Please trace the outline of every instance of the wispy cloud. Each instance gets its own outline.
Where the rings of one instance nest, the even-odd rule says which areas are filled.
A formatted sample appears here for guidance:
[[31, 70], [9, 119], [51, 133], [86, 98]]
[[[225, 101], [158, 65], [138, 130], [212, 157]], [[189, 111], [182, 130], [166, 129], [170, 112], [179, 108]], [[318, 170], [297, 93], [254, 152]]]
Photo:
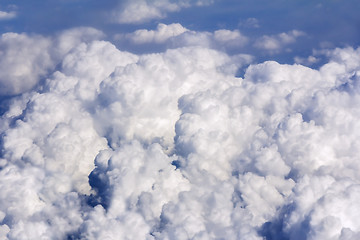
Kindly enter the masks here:
[[188, 29], [177, 23], [168, 25], [159, 23], [156, 30], [139, 29], [134, 32], [125, 34], [116, 34], [114, 38], [118, 41], [128, 41], [132, 44], [136, 45], [147, 44], [161, 44], [167, 47], [174, 48], [185, 46], [202, 46], [217, 49], [241, 49], [248, 43], [249, 39], [238, 30], [219, 29], [213, 32], [209, 32], [193, 31]]
[[282, 33], [275, 35], [265, 35], [256, 40], [254, 44], [254, 47], [268, 51], [274, 53], [284, 49], [287, 45], [295, 43], [298, 38], [306, 35], [303, 31], [293, 30], [286, 33]]
[[13, 11], [11, 12], [0, 11], [0, 20], [7, 20], [15, 18], [17, 15], [17, 13]]
[[183, 8], [189, 7], [193, 5], [198, 6], [205, 6], [213, 3], [213, 0], [198, 0], [194, 1], [190, 0], [172, 1], [166, 0], [155, 1], [141, 0], [134, 0], [130, 1], [128, 0], [126, 1], [120, 1], [118, 7], [112, 11], [111, 20], [118, 23], [141, 23], [149, 20], [156, 19], [161, 19], [166, 17], [167, 13], [179, 11]]

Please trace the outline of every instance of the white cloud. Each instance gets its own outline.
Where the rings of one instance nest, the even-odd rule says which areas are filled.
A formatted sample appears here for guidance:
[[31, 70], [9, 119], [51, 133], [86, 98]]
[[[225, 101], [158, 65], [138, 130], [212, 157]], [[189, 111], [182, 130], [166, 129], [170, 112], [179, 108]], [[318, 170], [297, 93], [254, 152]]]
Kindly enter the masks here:
[[231, 31], [231, 30], [222, 29], [214, 32], [214, 40], [226, 46], [242, 46], [246, 44], [248, 40], [247, 37], [243, 36], [238, 30]]
[[178, 194], [184, 191], [188, 191], [190, 186], [188, 182], [181, 174], [179, 170], [175, 171], [175, 167], [170, 164], [173, 158], [169, 158], [162, 150], [158, 144], [151, 145], [148, 149], [144, 149], [139, 142], [134, 141], [130, 144], [125, 144], [113, 152], [108, 151], [100, 153], [96, 160], [97, 167], [94, 173], [108, 182], [112, 197], [106, 212], [99, 205], [84, 222], [84, 227], [86, 230], [82, 234], [85, 239], [97, 239], [100, 237], [110, 236], [113, 238], [123, 235], [127, 235], [133, 239], [145, 239], [149, 236], [149, 232], [155, 227], [162, 212], [162, 207], [169, 202], [178, 202]]
[[[94, 100], [97, 96], [101, 81], [102, 81], [112, 73], [116, 67], [124, 66], [137, 61], [138, 57], [135, 55], [125, 52], [118, 51], [115, 46], [108, 42], [102, 41], [94, 41], [90, 43], [81, 43], [64, 57], [61, 64], [61, 73], [59, 72], [54, 76], [54, 80], [49, 81], [49, 86], [52, 91], [57, 91], [61, 92], [65, 90], [73, 91], [77, 97], [83, 100]], [[68, 79], [69, 76], [72, 79]]]
[[346, 47], [348, 48], [337, 48], [334, 50], [327, 50], [326, 49], [325, 54], [330, 57], [332, 61], [336, 63], [341, 65], [345, 65], [347, 71], [351, 72], [358, 69], [359, 68], [356, 62], [360, 60], [360, 50], [359, 48], [355, 49], [351, 47]]
[[[234, 76], [239, 66], [251, 60], [247, 55], [230, 56], [213, 46], [235, 42], [243, 38], [238, 31], [220, 30], [213, 33], [186, 31], [168, 39], [168, 25], [160, 25], [166, 30], [162, 36], [159, 30], [144, 32], [148, 42], [182, 40], [188, 37], [207, 39], [209, 46], [190, 44], [158, 53], [138, 55], [120, 51], [110, 42], [95, 40], [103, 34], [93, 29], [81, 29], [67, 31], [54, 38], [21, 34], [3, 35], [3, 65], [10, 67], [13, 59], [17, 70], [23, 64], [26, 69], [41, 69], [34, 73], [28, 71], [36, 84], [44, 74], [48, 77], [34, 90], [19, 90], [19, 95], [8, 100], [9, 108], [0, 118], [1, 141], [0, 178], [0, 236], [10, 239], [59, 239], [76, 238], [91, 239], [128, 237], [134, 239], [230, 239], [297, 238], [300, 234], [310, 239], [350, 239], [358, 236], [360, 231], [357, 213], [359, 209], [359, 136], [360, 72], [359, 49], [346, 48], [327, 51], [329, 62], [316, 70], [298, 64], [286, 65], [271, 61], [251, 65], [245, 69], [244, 79]], [[277, 40], [286, 45], [302, 34], [294, 32], [275, 36]], [[43, 58], [51, 60], [49, 65], [41, 65]], [[14, 79], [12, 72], [3, 67], [6, 74]], [[180, 25], [169, 25], [181, 30]]]
[[172, 12], [180, 11], [180, 9], [185, 7], [189, 7], [193, 5], [198, 6], [205, 6], [213, 3], [213, 0], [198, 0], [194, 1], [190, 0], [181, 0], [177, 1], [161, 0], [154, 1], [144, 0], [128, 0], [126, 1], [120, 1], [118, 7], [112, 12], [111, 16], [111, 20], [118, 23], [140, 23], [148, 21], [154, 19], [161, 19], [166, 17], [167, 13]]
[[71, 49], [84, 42], [86, 43], [94, 40], [98, 40], [104, 38], [105, 34], [99, 30], [93, 28], [87, 27], [76, 27], [78, 28], [74, 28], [68, 29], [63, 31], [58, 34], [57, 35], [53, 41], [55, 45], [54, 47], [55, 53], [59, 55], [59, 60], [60, 58], [59, 62], [64, 55], [64, 54], [68, 53]]
[[25, 34], [9, 33], [1, 34], [0, 43], [0, 95], [9, 95], [18, 94], [31, 89], [39, 80], [39, 78], [47, 73], [47, 70], [54, 66], [54, 62], [49, 53], [51, 43], [50, 39], [40, 36], [28, 36]]
[[219, 76], [220, 73], [217, 68], [228, 65], [232, 59], [227, 56], [219, 52], [210, 49], [190, 47], [166, 51], [164, 54], [156, 54], [146, 55], [140, 58], [138, 62], [124, 67], [117, 68], [111, 76], [103, 81], [99, 93], [99, 104], [97, 107], [97, 112], [102, 130], [104, 133], [108, 132], [110, 141], [115, 145], [122, 141], [127, 141], [133, 138], [147, 142], [158, 141], [168, 148], [172, 145], [174, 134], [174, 124], [179, 116], [179, 111], [177, 108], [177, 102], [179, 97], [185, 94], [207, 88], [216, 83], [213, 79]]
[[6, 20], [15, 18], [17, 16], [16, 12], [12, 11], [10, 12], [0, 11], [0, 21], [2, 20]]
[[305, 65], [310, 66], [319, 61], [319, 59], [314, 56], [310, 56], [306, 58], [304, 58], [296, 56], [295, 58], [294, 56], [294, 62], [296, 63]]
[[136, 44], [153, 43], [162, 43], [166, 41], [170, 38], [175, 37], [189, 30], [185, 29], [182, 25], [177, 23], [178, 24], [172, 24], [168, 25], [164, 24], [158, 24], [157, 29], [155, 30], [151, 30], [141, 29], [134, 32], [126, 35], [125, 37]]
[[165, 18], [167, 12], [172, 12], [181, 10], [179, 5], [172, 3], [166, 0], [156, 1], [152, 1], [152, 2], [144, 0], [137, 0], [133, 1], [127, 1], [120, 4], [119, 8], [112, 12], [112, 20], [119, 23], [137, 23], [144, 22], [153, 19]]
[[101, 38], [103, 35], [100, 31], [90, 28], [75, 28], [61, 33], [54, 39], [38, 35], [32, 35], [12, 33], [6, 33], [1, 35], [0, 40], [0, 96], [14, 95], [22, 93], [31, 89], [49, 73], [60, 62], [62, 57], [70, 50], [78, 44], [95, 39]]
[[157, 29], [153, 30], [141, 29], [125, 35], [117, 34], [114, 38], [119, 41], [125, 39], [136, 45], [143, 44], [151, 44], [149, 43], [162, 44], [171, 48], [175, 48], [191, 46], [200, 46], [204, 47], [224, 50], [225, 49], [230, 50], [235, 49], [239, 49], [248, 43], [248, 38], [237, 30], [220, 29], [213, 32], [198, 32], [189, 30], [179, 24], [172, 24], [168, 25], [164, 24], [158, 24]]
[[265, 50], [272, 52], [276, 52], [281, 50], [283, 48], [290, 44], [294, 43], [299, 37], [306, 35], [303, 31], [293, 30], [286, 33], [282, 33], [275, 35], [270, 35], [272, 36], [265, 35], [255, 41], [254, 46], [257, 48]]

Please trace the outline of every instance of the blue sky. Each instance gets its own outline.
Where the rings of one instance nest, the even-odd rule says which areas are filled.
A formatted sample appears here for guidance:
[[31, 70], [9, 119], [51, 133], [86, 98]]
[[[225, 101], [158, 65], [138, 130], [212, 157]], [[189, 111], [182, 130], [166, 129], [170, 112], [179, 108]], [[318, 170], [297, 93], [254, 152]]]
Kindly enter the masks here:
[[[252, 49], [241, 49], [242, 52], [255, 53], [261, 62], [267, 58], [279, 60], [283, 62], [291, 62], [293, 55], [307, 56], [312, 54], [312, 50], [328, 47], [336, 47], [355, 46], [360, 43], [359, 29], [360, 23], [360, 17], [358, 13], [360, 3], [355, 0], [340, 1], [336, 0], [324, 1], [284, 1], [278, 0], [274, 1], [258, 0], [254, 1], [218, 0], [205, 6], [194, 6], [180, 9], [174, 12], [167, 12], [165, 17], [152, 19], [138, 23], [114, 23], [109, 18], [109, 12], [120, 4], [116, 1], [96, 1], [92, 0], [60, 1], [15, 1], [5, 0], [0, 3], [0, 11], [16, 12], [16, 17], [0, 21], [0, 29], [1, 33], [10, 32], [21, 32], [51, 35], [59, 31], [73, 27], [84, 26], [94, 27], [105, 32], [110, 40], [114, 34], [128, 32], [143, 28], [154, 29], [158, 23], [179, 23], [189, 29], [196, 31], [213, 31], [219, 29], [238, 29], [245, 35], [253, 39], [266, 35], [274, 35], [295, 29], [305, 32], [306, 36], [299, 39], [291, 46], [292, 53], [272, 54], [272, 57]], [[253, 23], [248, 22], [251, 18]]]

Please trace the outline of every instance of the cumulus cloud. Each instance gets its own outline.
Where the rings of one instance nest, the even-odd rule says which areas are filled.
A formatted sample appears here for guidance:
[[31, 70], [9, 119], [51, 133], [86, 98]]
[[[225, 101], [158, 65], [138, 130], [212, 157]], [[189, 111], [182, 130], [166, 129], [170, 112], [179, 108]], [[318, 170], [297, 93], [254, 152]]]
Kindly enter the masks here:
[[[174, 43], [173, 47], [163, 52], [139, 55], [121, 51], [109, 42], [100, 40], [102, 33], [93, 29], [83, 28], [68, 30], [54, 37], [9, 33], [2, 36], [2, 84], [7, 87], [2, 94], [19, 94], [8, 99], [8, 108], [0, 117], [1, 144], [0, 167], [0, 237], [6, 239], [201, 239], [354, 239], [360, 235], [360, 226], [358, 221], [360, 180], [358, 158], [360, 149], [359, 134], [360, 72], [359, 49], [349, 48], [326, 50], [328, 62], [316, 70], [299, 64], [289, 65], [268, 61], [244, 67], [244, 63], [250, 64], [250, 57], [242, 55], [229, 56], [220, 46], [235, 44], [242, 38], [241, 32], [222, 29], [212, 33], [190, 31], [177, 24], [162, 25], [156, 30], [143, 30], [130, 36], [148, 43]], [[302, 34], [297, 31], [273, 36], [280, 45], [289, 44]], [[201, 35], [209, 44], [195, 44]], [[243, 79], [235, 76], [240, 67], [244, 70]], [[174, 44], [190, 39], [194, 44]]]
[[[1, 119], [2, 142], [1, 181], [0, 188], [4, 194], [0, 199], [4, 216], [2, 222], [2, 229], [9, 239], [48, 238], [61, 239], [76, 233], [83, 223], [82, 208], [85, 200], [84, 195], [90, 196], [94, 191], [89, 184], [88, 176], [95, 166], [94, 159], [101, 150], [108, 148], [106, 140], [97, 134], [94, 127], [94, 121], [88, 111], [87, 103], [97, 90], [100, 79], [106, 78], [116, 66], [125, 65], [137, 59], [133, 55], [121, 52], [108, 42], [96, 41], [88, 44], [83, 42], [72, 51], [68, 52], [62, 60], [60, 71], [54, 72], [50, 78], [46, 80], [42, 93], [31, 92], [18, 97], [13, 103], [9, 110]], [[95, 67], [94, 71], [88, 71], [88, 67]], [[25, 205], [22, 199], [27, 199]], [[86, 86], [91, 83], [91, 87]]]
[[[179, 170], [175, 170], [175, 166], [170, 163], [175, 159], [166, 155], [158, 144], [151, 145], [148, 149], [144, 149], [139, 142], [136, 141], [129, 144], [124, 145], [115, 151], [107, 150], [100, 153], [95, 160], [96, 168], [92, 173], [91, 178], [102, 179], [100, 180], [110, 185], [106, 188], [111, 189], [112, 198], [107, 201], [107, 212], [99, 205], [84, 222], [82, 236], [86, 239], [97, 239], [109, 236], [112, 240], [125, 235], [131, 238], [145, 239], [150, 237], [151, 231], [158, 227], [159, 221], [163, 206], [170, 202], [179, 202], [178, 195], [181, 192], [188, 191], [190, 187], [188, 180], [183, 177]], [[93, 227], [99, 225], [102, 227]]]
[[175, 48], [193, 46], [200, 46], [210, 48], [225, 50], [241, 49], [243, 47], [248, 43], [248, 37], [244, 36], [239, 30], [220, 29], [213, 32], [204, 32], [194, 31], [187, 29], [180, 24], [158, 24], [157, 29], [153, 30], [141, 29], [134, 32], [123, 35], [119, 34], [115, 36], [115, 39], [119, 41], [126, 40], [135, 45], [146, 44], [162, 44], [169, 48]]
[[112, 10], [111, 19], [112, 21], [123, 24], [126, 23], [140, 23], [154, 19], [161, 19], [166, 17], [167, 13], [172, 12], [180, 11], [180, 9], [185, 7], [189, 7], [193, 5], [198, 6], [203, 6], [208, 5], [214, 2], [211, 0], [184, 0], [176, 1], [162, 0], [158, 1], [140, 0], [129, 0], [125, 1], [120, 1], [118, 6], [113, 12]]
[[30, 37], [25, 34], [6, 33], [1, 35], [0, 44], [1, 54], [0, 66], [1, 70], [0, 77], [0, 95], [6, 95], [19, 94], [32, 88], [37, 82], [40, 76], [43, 76], [54, 64], [48, 52], [51, 44], [50, 40], [41, 36], [34, 36]]
[[65, 54], [74, 47], [84, 41], [88, 41], [102, 37], [102, 32], [91, 28], [75, 28], [77, 29], [67, 30], [58, 35], [55, 39], [39, 35], [29, 35], [24, 33], [20, 34], [11, 32], [2, 34], [0, 38], [0, 96], [14, 95], [22, 93], [31, 89], [57, 65]]
[[177, 108], [178, 100], [182, 95], [196, 91], [204, 90], [215, 84], [222, 85], [211, 79], [213, 79], [220, 76], [217, 68], [223, 68], [234, 73], [238, 65], [242, 64], [241, 60], [238, 62], [232, 62], [232, 59], [225, 54], [205, 48], [191, 47], [169, 50], [162, 54], [152, 54], [143, 56], [136, 62], [123, 67], [116, 68], [112, 75], [101, 83], [96, 111], [102, 128], [103, 134], [108, 134], [109, 139], [115, 146], [123, 141], [128, 141], [134, 138], [147, 142], [158, 141], [168, 148], [172, 145], [174, 134], [174, 124], [178, 118], [180, 113]]
[[255, 41], [254, 46], [254, 47], [268, 51], [272, 52], [276, 52], [281, 50], [283, 48], [290, 44], [294, 43], [299, 37], [307, 35], [303, 32], [298, 30], [293, 30], [286, 33], [285, 32], [275, 35], [265, 35]]

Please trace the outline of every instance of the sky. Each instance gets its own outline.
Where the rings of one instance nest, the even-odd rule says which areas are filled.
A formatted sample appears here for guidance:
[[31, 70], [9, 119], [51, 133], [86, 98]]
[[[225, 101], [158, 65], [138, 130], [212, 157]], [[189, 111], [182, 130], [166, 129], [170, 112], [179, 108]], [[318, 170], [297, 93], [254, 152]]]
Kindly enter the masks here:
[[356, 0], [306, 0], [302, 1], [266, 0], [44, 0], [40, 1], [0, 0], [0, 239], [126, 239], [167, 240], [204, 239], [255, 240], [351, 240], [360, 238], [360, 151], [360, 2]]

